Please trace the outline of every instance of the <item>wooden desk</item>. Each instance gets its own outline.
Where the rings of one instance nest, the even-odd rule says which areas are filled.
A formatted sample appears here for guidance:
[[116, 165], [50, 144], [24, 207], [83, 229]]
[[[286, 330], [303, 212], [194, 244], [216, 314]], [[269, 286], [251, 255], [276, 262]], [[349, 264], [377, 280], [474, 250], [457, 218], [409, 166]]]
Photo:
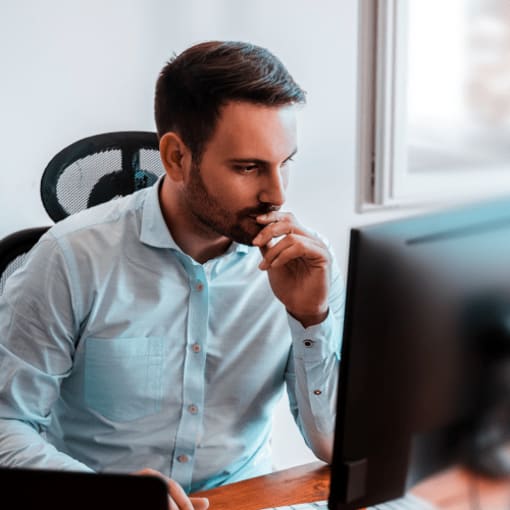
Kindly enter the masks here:
[[[265, 475], [195, 494], [208, 497], [210, 502], [210, 510], [258, 510], [269, 507], [280, 506], [327, 499], [329, 493], [330, 471], [328, 466], [321, 462], [315, 462]], [[472, 476], [467, 471], [460, 469], [450, 469], [418, 484], [412, 492], [418, 496], [434, 504], [442, 510], [510, 510], [510, 480], [498, 481], [488, 480]]]

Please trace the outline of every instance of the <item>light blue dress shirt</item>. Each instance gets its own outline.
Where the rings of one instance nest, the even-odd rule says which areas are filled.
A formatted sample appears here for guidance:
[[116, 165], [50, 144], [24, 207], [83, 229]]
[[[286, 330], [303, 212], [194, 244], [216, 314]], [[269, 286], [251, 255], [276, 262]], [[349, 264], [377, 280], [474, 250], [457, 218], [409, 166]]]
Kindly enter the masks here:
[[333, 437], [344, 293], [342, 280], [336, 264], [332, 275], [330, 313], [323, 323], [304, 329], [272, 294], [266, 272], [257, 269], [261, 258], [258, 248], [233, 243], [225, 254], [200, 265], [175, 244], [163, 218], [158, 199], [158, 182], [155, 186], [87, 210], [59, 222], [43, 236], [22, 269], [11, 276], [0, 299], [0, 465], [77, 470], [131, 472], [150, 466], [180, 482], [188, 493], [266, 473], [271, 470], [271, 418], [274, 405], [279, 400], [286, 385], [292, 412], [305, 440], [318, 457], [330, 461]]

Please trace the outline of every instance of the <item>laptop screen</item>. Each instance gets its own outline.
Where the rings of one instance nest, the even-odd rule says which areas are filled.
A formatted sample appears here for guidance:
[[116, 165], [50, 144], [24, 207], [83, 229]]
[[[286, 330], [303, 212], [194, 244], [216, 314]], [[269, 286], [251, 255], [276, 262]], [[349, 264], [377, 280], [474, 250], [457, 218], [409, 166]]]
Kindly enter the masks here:
[[167, 487], [163, 480], [154, 476], [142, 476], [126, 474], [77, 472], [67, 471], [27, 469], [21, 468], [0, 468], [0, 505], [2, 509], [31, 510], [112, 510], [116, 509], [129, 510], [168, 510], [168, 496]]

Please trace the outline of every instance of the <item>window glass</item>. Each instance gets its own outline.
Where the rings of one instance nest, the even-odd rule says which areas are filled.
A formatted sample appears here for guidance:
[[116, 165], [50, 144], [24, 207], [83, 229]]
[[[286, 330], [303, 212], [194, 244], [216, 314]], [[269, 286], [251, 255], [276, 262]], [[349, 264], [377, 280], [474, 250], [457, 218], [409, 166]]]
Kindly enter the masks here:
[[414, 174], [428, 172], [445, 173], [461, 170], [500, 170], [509, 172], [510, 166], [510, 0], [410, 0], [407, 5], [408, 13], [407, 81], [406, 85], [407, 99], [407, 173]]

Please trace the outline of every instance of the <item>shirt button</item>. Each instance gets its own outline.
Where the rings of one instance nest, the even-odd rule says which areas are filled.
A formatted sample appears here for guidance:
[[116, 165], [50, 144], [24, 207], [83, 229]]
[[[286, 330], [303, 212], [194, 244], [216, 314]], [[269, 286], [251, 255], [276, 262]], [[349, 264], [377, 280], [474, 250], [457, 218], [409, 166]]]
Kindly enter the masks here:
[[318, 389], [317, 389], [312, 392], [316, 395], [321, 395], [322, 393], [322, 391]]
[[195, 342], [192, 346], [192, 349], [194, 353], [199, 353], [201, 351], [201, 347], [200, 344], [196, 343]]
[[199, 281], [197, 282], [195, 287], [198, 292], [201, 292], [204, 288], [204, 284], [201, 282]]
[[188, 406], [188, 411], [192, 414], [197, 414], [198, 412], [198, 407], [196, 405], [192, 404]]
[[183, 463], [187, 463], [189, 461], [189, 457], [188, 456], [183, 454], [184, 455], [179, 455], [177, 458], [178, 462]]
[[305, 339], [303, 342], [305, 347], [310, 348], [313, 346], [314, 342], [313, 340], [309, 339]]

